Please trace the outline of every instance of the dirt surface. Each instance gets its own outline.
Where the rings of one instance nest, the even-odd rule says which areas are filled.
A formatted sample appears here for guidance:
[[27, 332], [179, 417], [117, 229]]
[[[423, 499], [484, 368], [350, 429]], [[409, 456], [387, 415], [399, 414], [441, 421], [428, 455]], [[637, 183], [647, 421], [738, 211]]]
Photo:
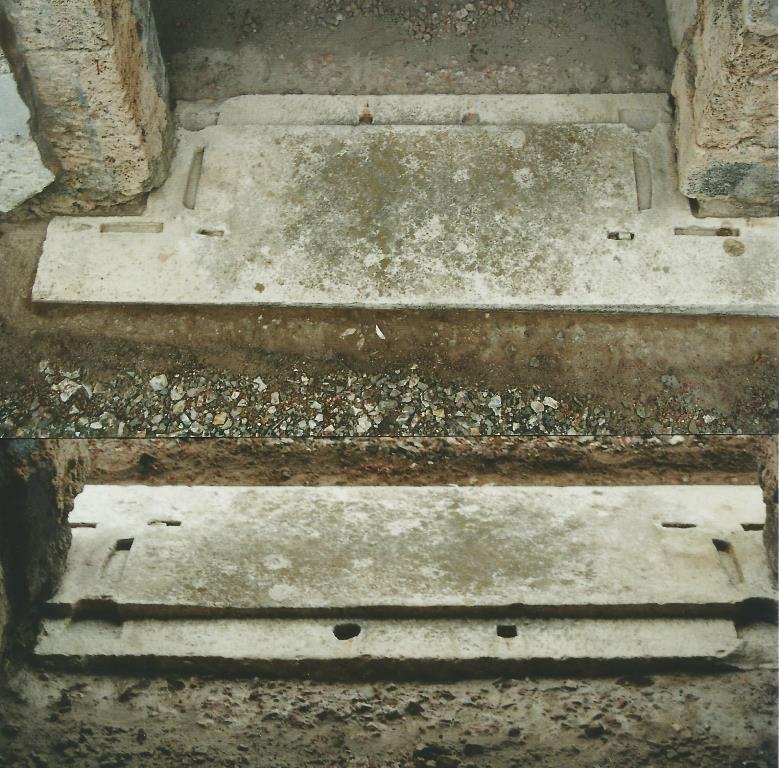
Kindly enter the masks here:
[[217, 99], [247, 93], [577, 93], [669, 91], [674, 59], [663, 0], [496, 0], [467, 2], [392, 0], [154, 0], [153, 5], [174, 99]]
[[[574, 359], [564, 363], [578, 379], [557, 376], [561, 359], [552, 349], [546, 370], [532, 367], [543, 364], [534, 356], [512, 368], [509, 362], [480, 366], [476, 337], [461, 367], [442, 356], [407, 353], [405, 360], [387, 359], [380, 351], [363, 359], [344, 360], [338, 352], [319, 345], [322, 328], [311, 322], [309, 342], [316, 357], [224, 346], [219, 352], [187, 350], [165, 344], [137, 343], [91, 335], [58, 333], [56, 325], [41, 337], [9, 334], [0, 339], [0, 355], [7, 363], [0, 375], [0, 437], [123, 437], [184, 436], [239, 437], [513, 435], [773, 434], [779, 429], [779, 405], [773, 361], [759, 351], [748, 361], [725, 364], [729, 350], [740, 359], [754, 350], [736, 345], [748, 318], [736, 318], [724, 344], [701, 328], [687, 343], [692, 354], [693, 341], [717, 347], [717, 362], [698, 352], [704, 368], [690, 369], [677, 359], [658, 369], [638, 361], [608, 361], [595, 357], [578, 368]], [[766, 332], [760, 341], [761, 328], [752, 328], [760, 349], [768, 348], [775, 329], [757, 322]], [[603, 338], [600, 355], [610, 356], [616, 351]], [[636, 340], [634, 349], [640, 352], [651, 346]], [[650, 333], [662, 337], [662, 322]], [[622, 350], [629, 358], [633, 341]], [[638, 340], [641, 332], [635, 329], [629, 333]]]
[[0, 262], [7, 278], [0, 285], [0, 437], [288, 436], [562, 434], [776, 433], [779, 429], [779, 327], [773, 318], [611, 315], [594, 313], [376, 312], [353, 310], [290, 310], [255, 308], [215, 311], [198, 308], [32, 306], [29, 296], [45, 233], [45, 222], [0, 223]]
[[437, 484], [685, 484], [756, 484], [758, 456], [769, 437], [716, 437], [696, 438], [676, 436], [669, 438], [543, 438], [301, 439], [223, 439], [89, 440], [91, 467], [88, 483], [271, 485], [379, 484], [406, 485]]
[[759, 670], [716, 676], [663, 676], [635, 679], [570, 679], [485, 680], [444, 684], [385, 683], [350, 685], [251, 680], [206, 680], [198, 678], [147, 679], [40, 673], [24, 670], [15, 672], [0, 696], [0, 765], [8, 768], [148, 766], [266, 766], [276, 768], [319, 766], [346, 768], [459, 768], [592, 767], [767, 768], [776, 764], [775, 671]]

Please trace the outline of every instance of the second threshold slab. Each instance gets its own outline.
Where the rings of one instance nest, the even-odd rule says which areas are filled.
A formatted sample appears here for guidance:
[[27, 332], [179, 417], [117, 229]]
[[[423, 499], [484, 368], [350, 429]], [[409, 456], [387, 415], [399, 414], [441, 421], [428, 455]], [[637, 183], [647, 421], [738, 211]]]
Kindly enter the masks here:
[[759, 487], [713, 486], [689, 487], [268, 487], [88, 486], [76, 499], [71, 519], [73, 542], [61, 587], [47, 606], [54, 616], [134, 618], [343, 615], [347, 613], [378, 616], [515, 615], [531, 612], [544, 615], [634, 615], [719, 616], [734, 613], [746, 600], [773, 600], [759, 525], [765, 515]]

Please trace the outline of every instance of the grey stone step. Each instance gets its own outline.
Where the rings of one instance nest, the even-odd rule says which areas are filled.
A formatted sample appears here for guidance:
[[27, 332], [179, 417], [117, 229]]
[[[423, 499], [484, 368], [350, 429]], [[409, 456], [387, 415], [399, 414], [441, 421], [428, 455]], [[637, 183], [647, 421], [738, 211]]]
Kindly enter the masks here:
[[47, 620], [35, 651], [35, 661], [48, 667], [116, 671], [123, 670], [164, 673], [176, 671], [253, 674], [337, 678], [367, 676], [413, 677], [417, 678], [502, 675], [640, 672], [673, 669], [723, 668], [737, 662], [742, 644], [732, 622], [725, 620], [658, 619], [604, 620], [525, 619], [509, 622], [502, 620], [354, 620], [339, 623], [308, 619], [131, 620], [118, 625], [99, 621]]
[[87, 486], [72, 511], [73, 542], [62, 586], [47, 607], [50, 616], [122, 620], [155, 618], [320, 617], [330, 616], [401, 617], [589, 616], [593, 618], [654, 616], [675, 617], [735, 617], [747, 606], [774, 601], [760, 531], [765, 512], [758, 486], [537, 487], [206, 487]]
[[[34, 302], [296, 307], [543, 309], [665, 313], [778, 314], [775, 220], [697, 220], [677, 189], [668, 101], [656, 95], [617, 96], [329, 97], [240, 97], [211, 108], [194, 106], [182, 111], [183, 127], [170, 179], [152, 195], [142, 217], [59, 217], [50, 223], [32, 294]], [[360, 115], [370, 112], [373, 123], [360, 124]]]

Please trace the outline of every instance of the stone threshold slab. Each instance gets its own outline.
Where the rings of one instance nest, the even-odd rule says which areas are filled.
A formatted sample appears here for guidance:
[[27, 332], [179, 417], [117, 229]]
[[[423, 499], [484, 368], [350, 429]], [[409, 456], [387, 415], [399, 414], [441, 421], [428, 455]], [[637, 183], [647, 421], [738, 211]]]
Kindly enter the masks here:
[[[58, 217], [50, 223], [32, 294], [34, 302], [175, 305], [546, 310], [769, 315], [779, 314], [779, 267], [776, 262], [777, 226], [774, 220], [701, 220], [693, 218], [687, 200], [678, 193], [668, 102], [655, 96], [626, 95], [620, 103], [616, 97], [444, 97], [437, 100], [417, 97], [241, 97], [212, 107], [194, 106], [181, 122], [201, 130], [181, 128], [170, 178], [149, 197], [145, 214], [131, 217]], [[373, 123], [358, 122], [368, 112]]]
[[520, 620], [515, 622], [458, 620], [374, 620], [358, 618], [339, 623], [317, 620], [220, 620], [128, 621], [121, 624], [93, 621], [46, 620], [35, 651], [36, 662], [49, 667], [114, 671], [128, 669], [161, 672], [184, 670], [281, 676], [348, 677], [364, 674], [397, 676], [504, 675], [551, 673], [614, 673], [624, 668], [630, 671], [726, 667], [731, 659], [735, 660], [741, 644], [732, 621], [720, 620]]
[[402, 617], [523, 615], [630, 616], [734, 616], [747, 604], [774, 600], [759, 529], [765, 513], [758, 486], [504, 487], [211, 487], [87, 486], [76, 499], [70, 519], [74, 537], [61, 589], [46, 606], [50, 616], [117, 619], [183, 617], [188, 618], [361, 615]]

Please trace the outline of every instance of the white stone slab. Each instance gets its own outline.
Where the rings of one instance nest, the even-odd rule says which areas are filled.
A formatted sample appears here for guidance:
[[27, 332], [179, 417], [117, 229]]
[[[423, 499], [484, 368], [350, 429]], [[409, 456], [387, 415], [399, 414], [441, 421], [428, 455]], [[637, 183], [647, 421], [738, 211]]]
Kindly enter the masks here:
[[[775, 258], [778, 231], [775, 220], [696, 220], [677, 190], [667, 105], [654, 94], [646, 98], [625, 96], [621, 109], [614, 97], [443, 97], [438, 100], [413, 97], [240, 97], [212, 109], [218, 123], [196, 131], [181, 130], [171, 177], [151, 196], [143, 217], [58, 218], [51, 221], [33, 290], [33, 300], [50, 302], [385, 307], [452, 307], [756, 314], [779, 313], [779, 267]], [[377, 113], [373, 125], [354, 125], [366, 102]], [[478, 112], [482, 124], [461, 125], [462, 115]], [[739, 232], [734, 238], [710, 235], [723, 226]]]
[[107, 604], [120, 617], [313, 615], [352, 612], [377, 615], [481, 614], [544, 611], [550, 614], [721, 615], [750, 598], [774, 598], [759, 530], [764, 514], [760, 488], [728, 486], [674, 487], [203, 487], [89, 486], [77, 497], [71, 519], [74, 537], [64, 581], [48, 607], [53, 614], [80, 614]]
[[30, 112], [18, 92], [16, 82], [5, 57], [0, 50], [0, 212], [8, 212], [33, 195], [41, 191], [53, 181], [54, 176], [42, 162], [38, 148], [30, 133], [29, 124]]
[[177, 111], [185, 128], [197, 114], [197, 124], [202, 126], [209, 115], [211, 122], [223, 125], [358, 125], [366, 114], [370, 114], [373, 125], [460, 125], [468, 115], [478, 115], [480, 125], [553, 125], [576, 124], [616, 124], [625, 121], [634, 122], [639, 113], [652, 122], [672, 123], [672, 112], [667, 94], [602, 94], [595, 96], [587, 94], [475, 95], [464, 96], [443, 94], [411, 95], [364, 95], [344, 96], [294, 94], [281, 97], [270, 95], [248, 95], [231, 98], [217, 104], [198, 102], [178, 104]]
[[448, 620], [355, 620], [360, 631], [356, 637], [341, 641], [334, 635], [334, 622], [296, 619], [209, 620], [129, 621], [117, 626], [97, 621], [46, 620], [35, 653], [37, 661], [60, 666], [100, 666], [114, 670], [132, 663], [145, 669], [172, 668], [187, 662], [199, 664], [200, 669], [308, 674], [323, 670], [323, 663], [341, 675], [354, 669], [350, 662], [363, 669], [377, 666], [391, 671], [393, 665], [417, 664], [428, 676], [440, 664], [479, 671], [492, 664], [491, 672], [517, 674], [519, 662], [528, 673], [543, 666], [546, 672], [558, 665], [586, 664], [589, 672], [603, 663], [630, 662], [634, 671], [637, 663], [699, 662], [724, 663], [741, 645], [732, 622], [725, 620], [519, 620], [510, 624], [516, 628], [516, 637], [504, 638], [497, 635], [497, 624], [506, 625], [506, 621]]

